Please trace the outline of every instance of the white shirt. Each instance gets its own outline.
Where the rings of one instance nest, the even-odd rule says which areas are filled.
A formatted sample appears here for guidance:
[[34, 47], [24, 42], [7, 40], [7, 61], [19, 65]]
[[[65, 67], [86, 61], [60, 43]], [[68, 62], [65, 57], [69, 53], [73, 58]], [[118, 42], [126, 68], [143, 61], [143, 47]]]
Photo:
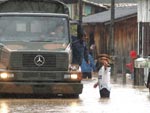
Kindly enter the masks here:
[[111, 67], [107, 67], [106, 70], [104, 66], [102, 66], [99, 71], [98, 74], [98, 79], [99, 87], [100, 89], [105, 88], [107, 88], [110, 92], [111, 87], [110, 86], [110, 79]]

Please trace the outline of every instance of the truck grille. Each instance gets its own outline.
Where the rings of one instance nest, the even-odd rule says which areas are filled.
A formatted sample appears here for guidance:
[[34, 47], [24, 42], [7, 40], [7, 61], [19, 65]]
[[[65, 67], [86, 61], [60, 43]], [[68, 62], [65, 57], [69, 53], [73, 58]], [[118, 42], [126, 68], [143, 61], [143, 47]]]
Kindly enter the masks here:
[[[40, 54], [40, 56], [38, 57], [38, 54], [23, 54], [23, 66], [26, 67], [40, 67], [40, 65], [42, 67], [56, 67], [56, 55], [46, 54]], [[42, 61], [42, 59], [40, 59], [41, 61], [42, 62], [44, 63], [41, 65], [40, 64], [40, 62], [38, 66], [38, 64], [35, 58], [37, 58], [37, 61], [40, 57], [44, 58], [44, 61]]]
[[9, 64], [9, 69], [22, 70], [32, 70], [36, 71], [34, 70], [43, 71], [67, 71], [68, 69], [69, 62], [68, 58], [68, 56], [69, 58], [68, 53], [63, 52], [59, 53], [59, 52], [54, 53], [44, 52], [39, 53], [38, 51], [38, 53], [34, 52], [25, 52], [27, 53], [21, 52], [12, 52], [11, 55], [10, 64], [9, 62], [10, 66]]
[[[29, 80], [27, 79], [31, 80], [56, 80], [57, 78], [56, 74], [54, 73], [35, 73], [29, 72], [31, 73], [23, 73], [23, 77], [22, 75], [23, 79], [26, 79]], [[41, 78], [42, 79], [40, 79], [40, 78]]]

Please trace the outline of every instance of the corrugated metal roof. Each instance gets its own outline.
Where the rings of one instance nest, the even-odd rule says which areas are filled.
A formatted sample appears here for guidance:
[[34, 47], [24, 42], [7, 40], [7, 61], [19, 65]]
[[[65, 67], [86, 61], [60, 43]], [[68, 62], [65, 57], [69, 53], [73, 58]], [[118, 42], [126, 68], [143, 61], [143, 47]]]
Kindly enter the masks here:
[[[116, 3], [137, 3], [138, 0], [115, 0]], [[84, 0], [87, 1], [98, 3], [111, 3], [111, 0]], [[72, 1], [70, 0], [63, 0], [66, 1]], [[0, 0], [1, 1], [7, 1], [5, 0]], [[77, 0], [72, 0], [75, 1], [79, 1]]]
[[[109, 22], [111, 18], [111, 11], [109, 10], [107, 11], [106, 11], [98, 13], [85, 17], [83, 17], [83, 23], [100, 23]], [[119, 7], [115, 8], [115, 19], [117, 19], [129, 16], [137, 13], [137, 6], [129, 6], [131, 7], [127, 6], [129, 7]]]
[[[138, 0], [115, 0], [115, 3], [137, 3]], [[111, 0], [86, 0], [89, 1], [99, 3], [103, 3], [101, 4], [107, 3], [105, 4], [111, 3]]]

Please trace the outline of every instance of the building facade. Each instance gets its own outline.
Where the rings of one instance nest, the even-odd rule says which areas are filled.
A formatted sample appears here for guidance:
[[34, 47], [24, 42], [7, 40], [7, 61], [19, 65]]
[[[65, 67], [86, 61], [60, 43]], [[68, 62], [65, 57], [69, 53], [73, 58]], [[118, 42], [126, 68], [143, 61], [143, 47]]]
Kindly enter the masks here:
[[[115, 8], [114, 33], [114, 38], [113, 42], [114, 46], [114, 55], [116, 56], [118, 65], [117, 69], [119, 69], [116, 71], [120, 72], [122, 71], [122, 67], [126, 64], [122, 63], [125, 58], [126, 62], [130, 62], [130, 58], [129, 55], [130, 51], [134, 50], [137, 51], [138, 34], [137, 13], [137, 8], [136, 6], [132, 6], [130, 7], [123, 7]], [[91, 31], [91, 30], [95, 29], [94, 32], [94, 39], [95, 41], [97, 54], [108, 53], [109, 53], [110, 45], [112, 43], [110, 40], [110, 21], [111, 23], [110, 16], [110, 10], [107, 11], [99, 13], [89, 16], [83, 18], [84, 27], [85, 27], [87, 33], [90, 33]], [[89, 35], [88, 36], [89, 38]]]

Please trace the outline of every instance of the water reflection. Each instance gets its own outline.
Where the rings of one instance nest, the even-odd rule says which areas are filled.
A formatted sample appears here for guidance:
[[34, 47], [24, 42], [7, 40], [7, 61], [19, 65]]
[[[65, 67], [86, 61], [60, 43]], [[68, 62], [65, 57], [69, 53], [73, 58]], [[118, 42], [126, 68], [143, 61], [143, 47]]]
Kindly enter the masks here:
[[0, 113], [135, 113], [133, 112], [140, 113], [149, 113], [150, 105], [150, 98], [148, 89], [144, 87], [142, 87], [130, 85], [112, 84], [111, 95], [110, 93], [110, 98], [106, 98], [102, 99], [99, 94], [98, 88], [94, 89], [92, 85], [96, 82], [94, 81], [83, 81], [84, 85], [84, 86], [83, 92], [78, 99], [66, 99], [61, 98], [49, 99], [36, 99], [32, 98], [28, 99], [1, 99], [0, 102]]
[[[148, 89], [145, 88], [145, 86], [140, 86], [142, 87], [130, 85], [116, 84], [112, 84], [112, 88], [109, 100], [108, 98], [102, 99], [102, 97], [101, 99], [98, 91], [98, 87], [97, 89], [93, 89], [93, 83], [90, 83], [86, 85], [84, 89], [84, 93], [81, 96], [82, 101], [83, 99], [83, 103], [82, 103], [85, 109], [87, 109], [87, 112], [84, 113], [88, 113], [125, 113], [134, 113], [132, 112], [141, 113], [149, 113], [150, 103], [149, 93]], [[93, 105], [93, 109], [92, 110], [90, 109]]]
[[0, 104], [0, 113], [8, 113], [8, 107], [7, 103], [6, 103], [2, 101]]

